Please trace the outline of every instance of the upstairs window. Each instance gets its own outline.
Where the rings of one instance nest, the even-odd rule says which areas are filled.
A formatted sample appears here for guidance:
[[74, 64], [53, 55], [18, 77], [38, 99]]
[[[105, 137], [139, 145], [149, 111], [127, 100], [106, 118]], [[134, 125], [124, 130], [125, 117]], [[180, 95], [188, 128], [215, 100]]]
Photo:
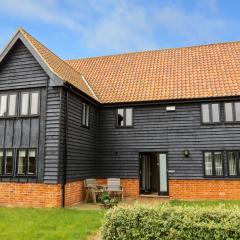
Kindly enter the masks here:
[[230, 151], [227, 153], [228, 165], [228, 175], [231, 176], [229, 177], [240, 176], [240, 152], [238, 151]]
[[227, 122], [229, 122], [240, 121], [240, 102], [232, 102], [230, 103], [224, 103], [225, 120]]
[[21, 97], [20, 114], [21, 116], [38, 115], [39, 113], [40, 104], [39, 103], [39, 92], [23, 92], [22, 94], [21, 92]]
[[16, 116], [17, 112], [16, 114], [17, 108], [17, 94], [9, 94], [8, 105], [8, 116], [12, 117], [15, 116]]
[[129, 127], [133, 126], [133, 109], [131, 108], [120, 108], [118, 109], [117, 110], [117, 123], [116, 123], [118, 127]]
[[211, 104], [202, 104], [201, 106], [202, 118], [202, 122], [205, 123], [216, 123], [220, 122], [220, 111], [219, 104], [217, 103], [213, 103]]
[[212, 177], [219, 177], [223, 176], [223, 156], [221, 151], [216, 151], [212, 152], [211, 151], [207, 152], [204, 152], [204, 160], [205, 172], [205, 176]]
[[89, 127], [90, 110], [90, 106], [88, 104], [84, 103], [82, 105], [83, 109], [82, 107], [82, 125], [88, 127]]
[[7, 99], [8, 95], [1, 95], [0, 98], [0, 117], [2, 117], [6, 116], [7, 110]]

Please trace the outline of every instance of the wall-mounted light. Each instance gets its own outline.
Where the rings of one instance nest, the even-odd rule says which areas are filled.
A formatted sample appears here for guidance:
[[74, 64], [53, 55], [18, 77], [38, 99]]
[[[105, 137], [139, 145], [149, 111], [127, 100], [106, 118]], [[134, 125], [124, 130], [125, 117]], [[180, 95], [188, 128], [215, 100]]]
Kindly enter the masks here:
[[184, 150], [184, 156], [187, 157], [188, 157], [190, 153], [189, 150]]

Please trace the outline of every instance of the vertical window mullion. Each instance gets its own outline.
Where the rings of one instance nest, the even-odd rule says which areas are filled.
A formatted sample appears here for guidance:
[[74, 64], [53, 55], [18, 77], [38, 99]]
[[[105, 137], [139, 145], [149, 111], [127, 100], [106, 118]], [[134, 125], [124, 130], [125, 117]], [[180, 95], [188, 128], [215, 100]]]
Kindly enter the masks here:
[[216, 176], [215, 163], [215, 155], [213, 151], [212, 154], [212, 170], [213, 176]]
[[124, 118], [123, 125], [125, 128], [126, 124], [126, 108], [124, 108], [124, 113], [123, 111]]

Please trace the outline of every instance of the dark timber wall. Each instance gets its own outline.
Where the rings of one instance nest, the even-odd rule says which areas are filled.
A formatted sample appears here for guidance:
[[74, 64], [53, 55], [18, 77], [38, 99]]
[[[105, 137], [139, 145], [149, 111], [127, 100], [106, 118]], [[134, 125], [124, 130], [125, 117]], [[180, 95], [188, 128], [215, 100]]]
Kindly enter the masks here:
[[43, 180], [44, 146], [45, 139], [44, 138], [45, 131], [46, 93], [46, 86], [48, 77], [35, 59], [24, 45], [19, 41], [18, 41], [0, 65], [0, 94], [10, 92], [19, 93], [22, 91], [36, 90], [37, 88], [40, 92], [41, 99], [40, 102], [40, 116], [30, 117], [22, 117], [4, 118], [0, 119], [0, 148], [14, 148], [12, 149], [21, 148], [37, 148], [39, 153], [38, 164], [38, 174], [37, 178], [17, 177], [0, 177], [1, 182], [2, 181], [34, 182]]
[[[61, 132], [61, 154], [63, 155], [60, 166], [60, 180], [63, 176], [63, 163], [65, 158], [64, 154], [66, 154], [67, 160], [67, 181], [83, 179], [96, 176], [98, 170], [97, 165], [100, 160], [97, 155], [97, 142], [98, 120], [98, 111], [94, 105], [90, 104], [90, 127], [88, 128], [82, 126], [82, 107], [83, 99], [78, 95], [68, 90], [68, 94], [64, 88], [62, 91], [62, 101]], [[64, 136], [66, 136], [67, 142], [66, 141], [67, 153], [65, 148], [64, 150]]]
[[[101, 160], [101, 167], [99, 173], [100, 177], [110, 177], [137, 178], [139, 175], [139, 152], [153, 152], [168, 151], [169, 170], [175, 170], [175, 173], [169, 173], [169, 177], [172, 179], [203, 178], [203, 157], [202, 155], [204, 150], [227, 150], [240, 149], [240, 124], [227, 124], [205, 125], [201, 124], [201, 118], [200, 103], [186, 103], [184, 104], [176, 104], [176, 112], [166, 112], [165, 106], [158, 105], [138, 106], [134, 107], [134, 127], [126, 129], [115, 128], [115, 108], [105, 108], [100, 111], [99, 120], [99, 135], [98, 156]], [[183, 157], [183, 151], [185, 149], [190, 151], [190, 157]], [[227, 169], [226, 162], [226, 153], [224, 153], [225, 166], [225, 170]]]

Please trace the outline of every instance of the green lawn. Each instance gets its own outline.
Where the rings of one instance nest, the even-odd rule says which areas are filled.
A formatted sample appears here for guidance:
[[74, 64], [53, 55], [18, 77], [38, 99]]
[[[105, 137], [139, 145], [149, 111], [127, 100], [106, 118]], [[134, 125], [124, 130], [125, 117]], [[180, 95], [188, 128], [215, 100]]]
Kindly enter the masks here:
[[104, 214], [104, 210], [84, 210], [62, 209], [35, 209], [13, 208], [0, 208], [0, 240], [15, 240], [13, 239], [21, 240], [33, 239], [44, 240], [42, 239], [52, 240], [71, 239], [69, 240], [82, 239], [86, 239], [90, 235], [97, 231], [100, 228], [102, 219]]
[[236, 207], [240, 207], [240, 200], [221, 200], [203, 201], [184, 201], [172, 200], [168, 202], [171, 204], [169, 205], [177, 206], [181, 206], [204, 207], [210, 207], [221, 206], [225, 208]]

